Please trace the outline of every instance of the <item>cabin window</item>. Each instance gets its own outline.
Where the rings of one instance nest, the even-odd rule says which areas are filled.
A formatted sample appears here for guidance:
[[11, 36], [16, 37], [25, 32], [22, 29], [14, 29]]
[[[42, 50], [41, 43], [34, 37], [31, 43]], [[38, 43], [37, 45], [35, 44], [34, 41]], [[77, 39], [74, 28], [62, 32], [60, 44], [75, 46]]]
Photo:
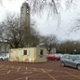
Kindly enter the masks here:
[[27, 50], [24, 50], [24, 55], [27, 55]]
[[40, 56], [43, 56], [43, 50], [40, 50]]

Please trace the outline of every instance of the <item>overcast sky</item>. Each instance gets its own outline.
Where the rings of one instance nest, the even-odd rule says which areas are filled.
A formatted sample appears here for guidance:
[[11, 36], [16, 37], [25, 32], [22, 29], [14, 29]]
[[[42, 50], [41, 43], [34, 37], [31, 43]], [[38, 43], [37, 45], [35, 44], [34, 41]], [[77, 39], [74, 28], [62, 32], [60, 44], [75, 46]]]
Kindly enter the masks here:
[[[61, 16], [59, 17], [52, 16], [49, 18], [46, 13], [48, 13], [46, 11], [44, 12], [43, 13], [40, 17], [40, 15], [37, 15], [36, 14], [35, 19], [37, 23], [37, 27], [41, 34], [45, 35], [49, 34], [53, 34], [57, 35], [57, 37], [61, 40], [71, 39], [72, 40], [80, 40], [80, 31], [74, 32], [69, 31], [71, 30], [71, 27], [73, 27], [75, 23], [76, 20], [78, 20], [76, 19], [80, 17], [79, 15], [80, 13], [80, 8], [79, 10], [80, 6], [79, 3], [80, 5], [80, 0], [75, 0], [79, 2], [76, 2], [78, 3], [72, 4], [71, 8], [67, 9], [65, 8], [64, 1], [62, 2], [62, 6], [63, 8], [61, 10]], [[3, 7], [0, 6], [0, 21], [1, 21], [5, 18], [5, 14], [10, 11], [10, 12], [15, 13], [13, 12], [17, 13], [20, 13], [20, 8], [22, 4], [25, 0], [14, 0], [11, 2], [8, 1], [10, 0], [2, 0], [4, 4], [3, 3]], [[32, 15], [31, 18], [33, 18]]]

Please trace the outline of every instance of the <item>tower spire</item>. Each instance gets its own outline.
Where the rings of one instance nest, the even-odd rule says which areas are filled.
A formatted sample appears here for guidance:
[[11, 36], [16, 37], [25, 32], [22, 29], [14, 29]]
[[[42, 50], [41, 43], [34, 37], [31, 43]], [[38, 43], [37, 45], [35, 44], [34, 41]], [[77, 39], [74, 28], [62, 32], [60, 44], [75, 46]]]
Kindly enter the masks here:
[[28, 27], [30, 27], [30, 7], [28, 3], [24, 2], [21, 7], [21, 16], [20, 14], [21, 20], [21, 24], [24, 24]]

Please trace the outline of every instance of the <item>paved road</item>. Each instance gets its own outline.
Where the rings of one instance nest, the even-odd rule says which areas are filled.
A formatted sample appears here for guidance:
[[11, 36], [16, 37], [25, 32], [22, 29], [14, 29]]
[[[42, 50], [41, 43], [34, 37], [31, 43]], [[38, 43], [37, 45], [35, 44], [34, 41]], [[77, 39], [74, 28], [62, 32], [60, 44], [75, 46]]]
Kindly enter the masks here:
[[62, 67], [59, 61], [52, 61], [45, 63], [36, 63], [32, 64], [26, 63], [15, 63], [4, 61], [2, 62], [1, 60], [0, 65], [0, 80], [80, 80], [80, 71], [79, 71], [76, 69], [71, 68], [67, 67]]

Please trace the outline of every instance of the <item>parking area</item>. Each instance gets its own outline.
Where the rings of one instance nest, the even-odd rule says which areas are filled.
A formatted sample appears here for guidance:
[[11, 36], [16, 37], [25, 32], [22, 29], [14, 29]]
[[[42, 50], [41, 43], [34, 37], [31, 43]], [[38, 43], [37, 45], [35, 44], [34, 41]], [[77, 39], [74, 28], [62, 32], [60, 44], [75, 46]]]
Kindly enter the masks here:
[[62, 67], [60, 63], [60, 61], [52, 61], [45, 63], [24, 63], [12, 62], [4, 61], [0, 61], [0, 80], [80, 80], [80, 71], [79, 71], [76, 69], [71, 68], [67, 67]]

